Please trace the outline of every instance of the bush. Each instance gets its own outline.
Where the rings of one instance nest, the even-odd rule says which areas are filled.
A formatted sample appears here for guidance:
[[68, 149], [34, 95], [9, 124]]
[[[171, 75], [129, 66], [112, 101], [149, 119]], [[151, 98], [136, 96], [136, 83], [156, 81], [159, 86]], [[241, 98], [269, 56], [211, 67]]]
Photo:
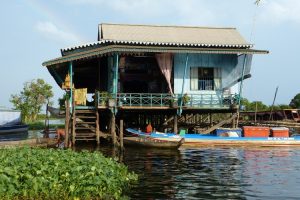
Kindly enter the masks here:
[[1, 149], [0, 160], [0, 199], [120, 199], [124, 193], [137, 179], [137, 175], [133, 173], [129, 173], [126, 166], [117, 162], [110, 158], [105, 158], [101, 153], [97, 152], [92, 153], [85, 151], [77, 153], [71, 150], [58, 150], [52, 149], [30, 148], [21, 148]]

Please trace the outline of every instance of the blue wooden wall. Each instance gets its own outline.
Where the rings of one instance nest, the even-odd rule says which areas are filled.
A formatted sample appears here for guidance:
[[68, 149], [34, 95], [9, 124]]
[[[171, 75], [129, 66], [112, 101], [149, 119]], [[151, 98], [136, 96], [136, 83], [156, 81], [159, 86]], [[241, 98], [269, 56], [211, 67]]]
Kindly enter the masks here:
[[[234, 85], [236, 81], [241, 75], [241, 70], [243, 66], [244, 55], [239, 56], [235, 54], [189, 54], [188, 66], [187, 69], [184, 89], [184, 93], [193, 94], [216, 94], [218, 91], [191, 91], [190, 88], [191, 83], [190, 82], [190, 67], [205, 67], [220, 68], [221, 72], [221, 86], [224, 90], [224, 88], [228, 88]], [[184, 71], [186, 58], [186, 54], [174, 54], [174, 94], [180, 94], [182, 89]], [[250, 72], [251, 63], [252, 59], [252, 55], [249, 55], [247, 61], [246, 69], [244, 74], [249, 74]]]

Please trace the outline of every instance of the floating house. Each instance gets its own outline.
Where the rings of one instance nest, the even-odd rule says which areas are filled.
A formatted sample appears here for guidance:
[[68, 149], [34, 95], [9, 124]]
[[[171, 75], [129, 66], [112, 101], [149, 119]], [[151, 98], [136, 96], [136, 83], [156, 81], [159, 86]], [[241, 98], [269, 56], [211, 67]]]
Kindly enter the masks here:
[[[199, 123], [199, 114], [224, 113], [235, 113], [237, 109], [237, 104], [240, 94], [232, 94], [231, 87], [243, 80], [250, 77], [251, 64], [253, 54], [265, 54], [269, 51], [251, 49], [253, 45], [246, 42], [235, 28], [225, 28], [177, 26], [130, 25], [124, 24], [103, 24], [98, 25], [98, 41], [91, 43], [61, 49], [61, 57], [47, 61], [43, 63], [60, 87], [64, 88], [70, 95], [70, 110], [71, 116], [70, 127], [73, 143], [78, 140], [85, 140], [90, 139], [100, 141], [100, 137], [108, 133], [112, 136], [114, 142], [117, 142], [116, 131], [117, 124], [128, 127], [142, 127], [151, 122], [153, 127], [160, 128], [172, 121], [173, 132], [178, 132], [178, 122], [192, 117], [194, 125]], [[94, 101], [89, 105], [77, 98], [78, 94], [86, 92], [94, 95]], [[120, 132], [124, 129], [120, 127]]]

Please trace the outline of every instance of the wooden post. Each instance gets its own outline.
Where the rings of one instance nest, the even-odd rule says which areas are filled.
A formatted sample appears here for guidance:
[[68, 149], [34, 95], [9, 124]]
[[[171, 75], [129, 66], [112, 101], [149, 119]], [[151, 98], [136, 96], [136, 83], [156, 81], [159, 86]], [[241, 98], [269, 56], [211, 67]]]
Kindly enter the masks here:
[[[75, 146], [76, 140], [76, 117], [75, 102], [73, 98], [72, 101], [72, 105], [71, 109], [72, 109], [70, 113], [71, 113], [72, 117], [71, 115], [72, 127], [72, 146]], [[74, 98], [74, 92], [73, 95], [72, 95]], [[73, 92], [75, 91], [71, 91]]]
[[[233, 118], [232, 123], [232, 128], [237, 128], [236, 123], [235, 124], [236, 120], [237, 119]], [[234, 115], [236, 114], [234, 113], [232, 113], [232, 118], [233, 116]]]
[[111, 113], [111, 134], [112, 140], [114, 147], [116, 144], [116, 127], [115, 118], [115, 114], [113, 113]]
[[174, 116], [174, 133], [177, 134], [178, 132], [178, 122], [177, 124], [178, 120], [177, 115], [176, 113]]
[[256, 104], [255, 109], [255, 121], [254, 119], [256, 125], [257, 120], [257, 100], [256, 103], [255, 106]]
[[212, 127], [213, 126], [212, 113], [209, 113], [209, 119], [210, 127]]
[[123, 119], [120, 119], [120, 148], [123, 149], [124, 148], [123, 137], [123, 127], [124, 129], [123, 125], [124, 127]]
[[98, 109], [96, 109], [96, 137], [97, 145], [100, 145], [100, 133], [99, 120], [99, 116]]
[[65, 132], [64, 147], [67, 148], [68, 148], [69, 138], [69, 123], [70, 115], [69, 108], [70, 110], [69, 105], [69, 99], [67, 98], [65, 102]]

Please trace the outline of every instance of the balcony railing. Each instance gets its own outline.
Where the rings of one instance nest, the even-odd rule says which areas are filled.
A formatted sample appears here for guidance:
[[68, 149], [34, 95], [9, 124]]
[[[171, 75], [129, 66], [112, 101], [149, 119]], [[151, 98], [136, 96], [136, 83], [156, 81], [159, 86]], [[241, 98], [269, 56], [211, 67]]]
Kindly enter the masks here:
[[121, 107], [176, 107], [180, 106], [182, 99], [182, 106], [189, 108], [228, 108], [233, 105], [236, 101], [235, 95], [227, 95], [221, 94], [223, 95], [211, 94], [188, 94], [182, 98], [180, 94], [176, 94], [173, 96], [169, 94], [163, 93], [118, 93], [116, 97], [112, 94], [98, 92], [96, 95], [98, 104], [98, 106], [109, 107], [115, 107], [113, 106]]

